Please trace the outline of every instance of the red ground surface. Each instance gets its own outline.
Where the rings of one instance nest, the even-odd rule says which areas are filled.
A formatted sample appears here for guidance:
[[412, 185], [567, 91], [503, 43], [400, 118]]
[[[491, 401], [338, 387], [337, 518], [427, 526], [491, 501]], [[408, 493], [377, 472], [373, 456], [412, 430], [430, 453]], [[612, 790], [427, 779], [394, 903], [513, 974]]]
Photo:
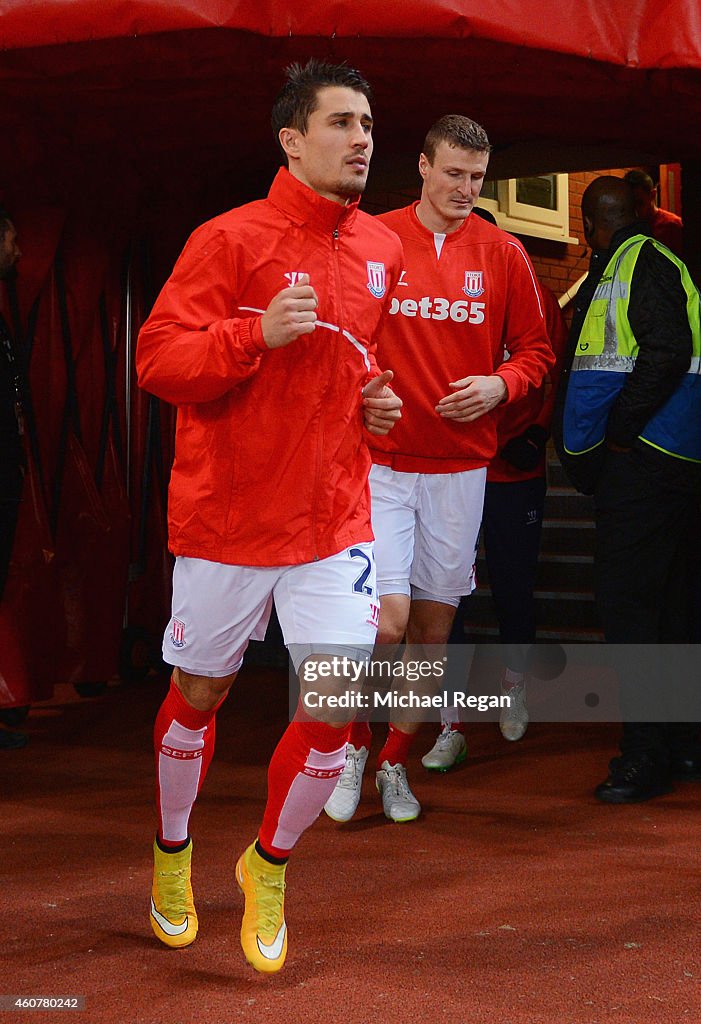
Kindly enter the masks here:
[[1, 995], [84, 995], [84, 1013], [7, 1012], [0, 1020], [168, 1024], [251, 1022], [288, 1024], [401, 1024], [442, 1021], [464, 1024], [673, 1024], [701, 1021], [699, 933], [699, 784], [680, 785], [671, 796], [632, 807], [603, 807], [591, 795], [613, 749], [617, 731], [611, 726], [533, 724], [520, 744], [504, 743], [493, 723], [469, 727], [469, 760], [456, 772], [438, 778], [423, 771], [417, 759], [432, 744], [434, 726], [423, 728], [411, 767], [411, 782], [425, 812], [415, 824], [392, 825], [382, 816], [370, 771], [357, 819], [342, 827], [323, 817], [303, 839], [288, 871], [289, 960], [281, 975], [258, 977], [243, 960], [238, 939], [242, 904], [232, 876], [236, 857], [255, 834], [264, 803], [266, 763], [286, 720], [286, 677], [280, 671], [244, 669], [237, 689], [219, 714], [217, 755], [192, 821], [195, 848], [193, 877], [200, 921], [199, 940], [187, 950], [167, 951], [152, 938], [148, 918], [153, 824], [151, 726], [166, 683], [152, 678], [140, 686], [111, 684], [103, 698], [81, 701], [65, 686], [50, 703], [33, 708], [27, 723], [31, 745], [17, 752], [0, 752], [3, 797]]

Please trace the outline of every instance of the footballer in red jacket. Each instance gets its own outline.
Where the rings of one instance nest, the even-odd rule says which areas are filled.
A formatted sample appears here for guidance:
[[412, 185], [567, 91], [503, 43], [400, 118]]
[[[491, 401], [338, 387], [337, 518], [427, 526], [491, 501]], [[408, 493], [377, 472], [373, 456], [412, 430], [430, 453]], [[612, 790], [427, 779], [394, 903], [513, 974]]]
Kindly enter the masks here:
[[[164, 657], [175, 668], [171, 688], [158, 714], [154, 730], [159, 821], [155, 843], [150, 922], [156, 937], [168, 947], [184, 947], [195, 941], [198, 925], [191, 885], [190, 814], [213, 754], [216, 712], [236, 677], [250, 638], [263, 635], [273, 600], [295, 668], [317, 668], [319, 659], [341, 652], [355, 664], [369, 659], [377, 630], [378, 612], [367, 478], [371, 464], [364, 437], [389, 430], [399, 418], [401, 402], [387, 385], [392, 372], [381, 373], [374, 359], [375, 336], [402, 267], [401, 245], [394, 232], [357, 208], [367, 177], [373, 142], [368, 83], [352, 68], [312, 60], [303, 68], [294, 64], [273, 109], [273, 127], [289, 167], [279, 170], [267, 198], [219, 216], [193, 233], [140, 334], [136, 362], [142, 387], [178, 405], [175, 460], [169, 490], [169, 542], [176, 559], [173, 581], [173, 615], [164, 635]], [[284, 911], [285, 869], [289, 852], [319, 814], [345, 764], [346, 724], [301, 711], [283, 735], [269, 763], [267, 801], [260, 832], [236, 863], [236, 879], [246, 899], [240, 938], [247, 961], [258, 971], [272, 973], [284, 966], [288, 940]], [[317, 688], [325, 696], [333, 682], [321, 671]]]
[[[378, 361], [391, 365], [404, 403], [403, 416], [390, 437], [369, 439], [373, 464], [370, 476], [380, 604], [379, 644], [411, 643], [445, 645], [461, 597], [473, 588], [474, 556], [482, 513], [487, 466], [497, 450], [497, 407], [523, 399], [530, 388], [537, 389], [553, 362], [539, 290], [531, 263], [518, 240], [471, 213], [480, 193], [488, 165], [490, 145], [484, 128], [462, 115], [446, 115], [429, 129], [419, 161], [422, 189], [420, 201], [377, 218], [398, 234], [404, 249], [405, 268], [378, 339]], [[378, 760], [376, 778], [386, 816], [395, 821], [413, 820], [421, 809], [407, 782], [407, 754], [419, 723], [394, 717]], [[324, 809], [335, 820], [349, 820], [358, 805], [362, 775], [371, 741], [368, 722], [354, 722], [346, 753], [346, 768]]]

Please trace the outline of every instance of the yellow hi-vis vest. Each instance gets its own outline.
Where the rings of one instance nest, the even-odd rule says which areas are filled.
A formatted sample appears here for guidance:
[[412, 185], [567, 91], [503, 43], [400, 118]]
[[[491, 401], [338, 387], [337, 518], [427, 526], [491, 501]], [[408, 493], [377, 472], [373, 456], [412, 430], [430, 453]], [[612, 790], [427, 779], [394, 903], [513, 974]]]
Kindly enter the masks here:
[[648, 240], [678, 268], [687, 299], [686, 309], [692, 334], [692, 363], [674, 392], [648, 422], [639, 436], [640, 440], [671, 456], [701, 463], [701, 329], [699, 293], [684, 263], [662, 244], [646, 236], [636, 235], [622, 243], [612, 256], [598, 284], [581, 329], [566, 393], [563, 421], [563, 439], [565, 451], [573, 455], [581, 455], [604, 443], [609, 412], [635, 363], [639, 348], [628, 318], [630, 291], [634, 269], [643, 244]]

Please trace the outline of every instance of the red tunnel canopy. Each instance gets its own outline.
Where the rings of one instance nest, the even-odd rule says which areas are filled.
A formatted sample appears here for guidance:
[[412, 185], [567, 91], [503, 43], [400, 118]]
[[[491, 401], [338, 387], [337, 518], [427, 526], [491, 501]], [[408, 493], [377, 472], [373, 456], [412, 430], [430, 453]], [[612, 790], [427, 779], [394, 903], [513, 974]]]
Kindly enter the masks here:
[[[372, 185], [396, 177], [398, 168], [412, 168], [428, 124], [443, 113], [460, 110], [486, 125], [495, 148], [491, 171], [501, 177], [555, 170], [701, 158], [701, 16], [698, 0], [480, 0], [479, 4], [461, 0], [356, 0], [352, 2], [251, 0], [0, 0], [0, 129], [9, 159], [3, 161], [0, 188], [10, 199], [23, 191], [51, 200], [106, 187], [120, 194], [150, 187], [150, 207], [163, 189], [204, 192], [211, 210], [265, 190], [279, 159], [269, 128], [269, 111], [286, 63], [313, 55], [351, 62], [365, 73], [374, 86], [377, 129]], [[599, 163], [591, 147], [603, 150]]]
[[479, 4], [456, 0], [402, 0], [401, 7], [378, 0], [359, 0], [346, 4], [317, 0], [302, 5], [266, 0], [127, 0], [117, 3], [107, 0], [5, 0], [0, 4], [3, 48], [19, 48], [215, 27], [239, 30], [271, 37], [363, 37], [468, 39], [476, 38], [583, 57], [623, 66], [652, 68], [701, 67], [701, 13], [696, 0], [609, 0], [605, 5], [595, 0], [524, 2], [520, 0], [480, 0]]

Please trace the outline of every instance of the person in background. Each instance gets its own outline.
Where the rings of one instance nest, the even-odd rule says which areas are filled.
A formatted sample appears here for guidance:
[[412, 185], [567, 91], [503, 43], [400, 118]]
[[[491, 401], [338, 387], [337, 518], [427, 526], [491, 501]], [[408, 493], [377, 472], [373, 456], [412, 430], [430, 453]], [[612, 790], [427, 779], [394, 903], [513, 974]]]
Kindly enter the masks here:
[[632, 169], [625, 174], [624, 179], [632, 188], [635, 199], [635, 215], [646, 224], [653, 238], [663, 243], [679, 258], [683, 258], [683, 226], [682, 219], [672, 212], [657, 206], [658, 187], [644, 170]]
[[574, 486], [595, 498], [595, 595], [606, 643], [618, 645], [613, 654], [622, 659], [619, 675], [623, 728], [619, 755], [610, 762], [608, 777], [595, 790], [596, 798], [611, 805], [644, 801], [669, 792], [675, 779], [701, 778], [701, 750], [698, 723], [682, 720], [691, 705], [683, 699], [686, 682], [696, 691], [696, 679], [676, 670], [674, 658], [691, 640], [691, 548], [701, 490], [701, 337], [699, 294], [683, 262], [649, 234], [647, 226], [637, 218], [633, 187], [620, 177], [601, 176], [589, 184], [581, 200], [585, 236], [591, 251], [590, 270], [577, 295], [554, 421], [555, 440], [562, 465]]

